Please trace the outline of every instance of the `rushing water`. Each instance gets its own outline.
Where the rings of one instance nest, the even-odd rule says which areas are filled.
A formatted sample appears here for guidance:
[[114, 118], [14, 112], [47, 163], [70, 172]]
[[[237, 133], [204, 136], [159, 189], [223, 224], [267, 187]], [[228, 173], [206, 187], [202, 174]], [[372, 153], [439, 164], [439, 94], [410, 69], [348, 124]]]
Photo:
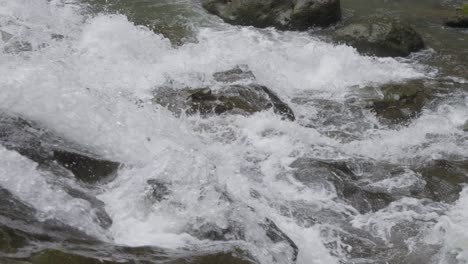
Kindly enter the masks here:
[[[393, 263], [464, 263], [468, 262], [468, 188], [463, 189], [458, 200], [452, 203], [437, 202], [406, 196], [379, 210], [362, 212], [336, 199], [336, 191], [323, 184], [307, 184], [294, 178], [291, 163], [300, 158], [349, 162], [362, 180], [388, 192], [403, 192], [425, 182], [412, 167], [434, 159], [466, 160], [468, 156], [468, 134], [462, 128], [468, 116], [467, 77], [466, 63], [446, 58], [462, 58], [468, 53], [468, 35], [461, 31], [446, 33], [455, 37], [446, 41], [454, 48], [441, 51], [446, 43], [430, 42], [433, 47], [405, 59], [362, 57], [351, 47], [324, 42], [318, 34], [291, 32], [230, 26], [204, 12], [196, 1], [153, 1], [172, 8], [161, 10], [163, 19], [182, 24], [188, 37], [183, 41], [178, 34], [173, 42], [145, 27], [133, 25], [131, 18], [113, 11], [97, 12], [86, 3], [70, 0], [0, 0], [0, 88], [0, 109], [21, 115], [42, 124], [56, 133], [81, 144], [103, 157], [125, 164], [113, 181], [85, 191], [103, 201], [113, 223], [109, 229], [102, 229], [89, 214], [90, 205], [68, 195], [37, 169], [36, 163], [0, 146], [0, 185], [38, 210], [42, 219], [56, 218], [105, 241], [128, 246], [155, 246], [172, 249], [210, 247], [223, 247], [224, 243], [203, 239], [195, 233], [207, 224], [224, 227], [241, 222], [245, 233], [244, 242], [238, 242], [263, 264], [290, 262], [281, 243], [271, 245], [260, 235], [259, 222], [270, 218], [299, 247], [298, 264], [346, 262], [354, 242], [340, 238], [357, 234], [376, 237], [383, 245], [379, 254], [354, 258], [354, 263], [378, 263], [380, 254], [397, 256]], [[201, 118], [197, 115], [176, 117], [166, 109], [151, 103], [153, 90], [172, 81], [183, 87], [205, 87], [214, 84], [213, 73], [230, 69], [241, 64], [249, 66], [259, 82], [272, 90], [293, 109], [298, 119], [294, 122], [283, 120], [270, 110], [249, 116], [230, 115]], [[439, 81], [452, 89], [424, 109], [422, 115], [405, 127], [383, 125], [368, 109], [353, 110], [352, 99], [362, 95], [363, 87], [420, 78]], [[152, 178], [169, 184], [170, 194], [158, 204], [147, 201], [147, 182]], [[389, 174], [388, 168], [380, 163], [403, 169], [397, 175]], [[179, 12], [181, 8], [187, 11], [184, 17], [171, 16], [166, 12]], [[430, 24], [428, 32], [447, 30]], [[164, 21], [153, 24], [156, 32]], [[371, 173], [366, 173], [366, 164], [372, 167]], [[346, 9], [352, 1], [344, 1]]]

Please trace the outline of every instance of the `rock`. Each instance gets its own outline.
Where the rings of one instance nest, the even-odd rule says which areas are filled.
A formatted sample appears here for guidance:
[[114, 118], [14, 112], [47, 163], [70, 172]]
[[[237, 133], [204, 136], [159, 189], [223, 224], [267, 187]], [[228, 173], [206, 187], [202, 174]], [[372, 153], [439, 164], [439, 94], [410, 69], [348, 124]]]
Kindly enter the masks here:
[[468, 120], [466, 120], [463, 126], [463, 131], [468, 132]]
[[189, 114], [199, 113], [204, 116], [212, 114], [221, 114], [225, 113], [246, 115], [267, 110], [273, 108], [274, 112], [294, 122], [295, 117], [293, 112], [289, 106], [285, 103], [273, 92], [266, 87], [255, 82], [255, 76], [245, 68], [237, 67], [228, 71], [215, 73], [214, 78], [222, 88], [216, 89], [204, 88], [194, 89], [185, 89], [175, 90], [168, 87], [163, 87], [155, 91], [155, 96], [153, 101], [161, 105], [178, 114], [184, 110]]
[[[0, 144], [9, 149], [15, 151], [24, 156], [38, 163], [38, 169], [47, 172], [47, 174], [60, 179], [52, 181], [71, 196], [77, 199], [81, 199], [89, 202], [93, 210], [94, 217], [101, 227], [108, 228], [112, 225], [112, 220], [105, 210], [105, 204], [93, 196], [86, 193], [85, 189], [79, 190], [80, 187], [70, 183], [65, 180], [59, 180], [73, 177], [78, 179], [80, 183], [89, 184], [96, 183], [115, 175], [121, 164], [99, 158], [82, 150], [74, 144], [42, 128], [37, 124], [22, 118], [0, 113]], [[34, 210], [24, 208], [19, 211], [14, 211], [13, 219], [20, 217], [24, 219], [36, 219], [31, 215], [22, 215], [21, 212], [33, 212]], [[19, 206], [17, 200], [9, 199], [14, 202], [5, 204], [5, 206], [9, 205], [13, 208]]]
[[299, 251], [298, 247], [297, 246], [292, 239], [288, 236], [270, 219], [266, 218], [264, 224], [262, 224], [266, 232], [267, 237], [271, 239], [274, 243], [286, 242], [290, 247], [292, 250], [292, 256], [293, 256], [292, 260], [295, 264]]
[[55, 264], [53, 263], [68, 264], [131, 264], [136, 263], [155, 264], [159, 263], [176, 264], [251, 264], [255, 263], [245, 256], [244, 257], [240, 251], [212, 253], [203, 255], [199, 253], [197, 256], [174, 257], [168, 256], [163, 252], [155, 252], [150, 248], [143, 247], [141, 248], [135, 248], [130, 251], [125, 251], [131, 253], [125, 255], [125, 257], [110, 256], [105, 258], [100, 258], [93, 256], [81, 255], [84, 253], [73, 253], [55, 249], [46, 249], [36, 253], [28, 259], [28, 263], [33, 264]]
[[438, 202], [442, 202], [451, 203], [457, 201], [462, 190], [462, 185], [468, 183], [468, 160], [455, 161], [441, 160], [434, 160], [425, 164], [418, 169], [426, 182], [426, 185], [424, 191], [420, 196], [426, 197]]
[[155, 202], [160, 202], [165, 199], [167, 198], [165, 197], [171, 193], [167, 183], [162, 182], [155, 179], [151, 179], [147, 181], [148, 187], [148, 192], [149, 198], [153, 204]]
[[[116, 264], [121, 262], [108, 261], [79, 255], [70, 253], [68, 253], [53, 249], [46, 249], [32, 256], [31, 259], [32, 264], [47, 264], [56, 263], [79, 264]], [[130, 263], [128, 262], [122, 262], [125, 263]]]
[[357, 49], [362, 54], [383, 57], [404, 57], [409, 55], [410, 53], [418, 51], [424, 48], [425, 46], [423, 39], [411, 26], [392, 19], [376, 17], [350, 24], [338, 30], [333, 34], [333, 38], [335, 41], [349, 45]]
[[0, 226], [0, 252], [7, 253], [16, 253], [18, 248], [20, 248], [24, 247], [27, 243], [27, 241], [25, 237], [21, 236], [18, 234], [12, 229], [5, 226]]
[[4, 113], [0, 113], [0, 144], [4, 146], [8, 149], [16, 151], [22, 155], [38, 163], [43, 168], [55, 169], [55, 171], [61, 170], [56, 166], [61, 166], [67, 170], [71, 171], [76, 178], [85, 183], [95, 183], [114, 175], [122, 164], [116, 162], [102, 159], [81, 149], [77, 144], [68, 141], [44, 129], [36, 123], [24, 119], [20, 117], [9, 115]]
[[89, 183], [95, 183], [107, 177], [115, 174], [119, 168], [120, 164], [116, 162], [100, 159], [74, 152], [61, 150], [53, 150], [53, 156], [54, 160], [69, 170], [79, 179], [84, 182]]
[[262, 28], [269, 27], [274, 27], [281, 30], [305, 30], [313, 26], [327, 26], [340, 20], [341, 16], [340, 4], [340, 0], [296, 0], [288, 1], [266, 0], [233, 0], [229, 1], [221, 0], [202, 0], [202, 6], [211, 13], [221, 17], [225, 22], [236, 25], [251, 26]]
[[162, 35], [168, 39], [175, 45], [181, 45], [189, 41], [196, 41], [195, 33], [191, 25], [195, 21], [201, 18], [195, 5], [188, 2], [183, 2], [177, 3], [169, 1], [160, 1], [134, 0], [130, 1], [124, 0], [115, 0], [111, 1], [105, 0], [83, 0], [83, 2], [90, 4], [90, 10], [94, 13], [110, 12], [125, 15], [129, 20], [137, 25], [145, 26], [154, 32]]
[[376, 192], [366, 189], [359, 185], [358, 178], [351, 169], [345, 162], [337, 162], [305, 158], [299, 158], [289, 165], [294, 169], [293, 174], [294, 178], [306, 185], [313, 187], [325, 188], [331, 191], [335, 190], [337, 194], [338, 198], [342, 199], [361, 213], [366, 213], [370, 211], [376, 211], [385, 207], [395, 199], [389, 194], [382, 192]]
[[444, 24], [445, 24], [445, 26], [456, 28], [468, 28], [468, 15], [459, 15], [447, 19]]
[[16, 54], [22, 52], [32, 51], [33, 49], [31, 43], [25, 41], [21, 41], [17, 40], [19, 41], [13, 41], [4, 46], [4, 52], [7, 53], [11, 53]]
[[431, 97], [428, 89], [426, 89], [423, 82], [418, 80], [400, 84], [389, 84], [381, 86], [380, 88], [382, 95], [381, 99], [374, 99], [369, 108], [373, 111], [380, 117], [392, 123], [400, 123], [416, 117], [420, 114], [425, 104]]
[[[216, 253], [218, 254], [214, 254], [205, 256], [196, 257], [185, 263], [189, 264], [255, 264], [255, 262], [245, 257], [239, 256], [239, 254], [231, 253]], [[173, 263], [169, 263], [172, 264], [177, 264], [181, 262], [175, 262]]]

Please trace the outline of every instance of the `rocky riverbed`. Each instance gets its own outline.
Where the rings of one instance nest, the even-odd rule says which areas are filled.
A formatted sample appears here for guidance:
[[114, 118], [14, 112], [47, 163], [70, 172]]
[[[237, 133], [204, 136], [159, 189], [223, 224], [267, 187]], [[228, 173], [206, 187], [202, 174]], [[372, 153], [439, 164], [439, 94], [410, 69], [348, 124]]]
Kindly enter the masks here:
[[0, 0], [0, 247], [0, 264], [23, 264], [166, 263], [177, 264], [365, 264], [460, 264], [468, 262], [468, 33], [465, 23], [467, 6], [463, 1], [441, 0], [296, 0], [290, 1], [244, 0]]

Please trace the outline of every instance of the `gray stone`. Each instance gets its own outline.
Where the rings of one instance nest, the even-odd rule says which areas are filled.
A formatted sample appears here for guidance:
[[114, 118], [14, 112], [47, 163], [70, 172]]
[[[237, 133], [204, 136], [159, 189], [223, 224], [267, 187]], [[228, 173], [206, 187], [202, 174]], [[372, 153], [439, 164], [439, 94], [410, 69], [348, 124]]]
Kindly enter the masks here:
[[294, 0], [290, 1], [268, 0], [233, 0], [229, 1], [221, 0], [202, 0], [203, 7], [211, 13], [221, 17], [225, 22], [237, 25], [252, 26], [261, 28], [272, 27], [283, 30], [305, 30], [310, 27], [315, 26], [327, 26], [340, 20], [341, 16], [340, 4], [340, 0]]
[[362, 54], [383, 57], [403, 57], [407, 56], [411, 53], [423, 49], [425, 45], [423, 40], [419, 33], [414, 30], [410, 25], [388, 18], [373, 17], [346, 26], [336, 31], [333, 35], [333, 39], [338, 42], [347, 44], [357, 49]]
[[271, 109], [276, 113], [292, 121], [296, 120], [294, 114], [290, 107], [279, 98], [276, 94], [266, 87], [256, 83], [254, 75], [249, 70], [239, 67], [227, 71], [215, 73], [214, 78], [222, 87], [216, 89], [204, 88], [191, 89], [187, 88], [175, 90], [170, 87], [162, 87], [154, 91], [155, 96], [153, 99], [154, 102], [161, 105], [178, 114], [184, 111], [188, 114], [192, 114], [199, 113], [204, 116], [212, 114], [221, 114], [225, 113], [232, 114], [241, 114], [246, 115]]

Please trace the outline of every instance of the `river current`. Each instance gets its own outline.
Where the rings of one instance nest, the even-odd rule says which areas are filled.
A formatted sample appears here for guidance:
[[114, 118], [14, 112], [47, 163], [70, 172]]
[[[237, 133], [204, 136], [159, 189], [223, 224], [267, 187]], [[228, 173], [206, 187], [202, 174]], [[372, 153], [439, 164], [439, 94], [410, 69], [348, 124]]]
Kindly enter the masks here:
[[[248, 251], [260, 264], [291, 263], [283, 243], [272, 244], [260, 234], [259, 222], [269, 218], [298, 246], [297, 264], [374, 263], [404, 251], [395, 263], [468, 263], [468, 186], [463, 188], [457, 200], [451, 203], [403, 195], [381, 209], [362, 212], [337, 198], [335, 187], [319, 182], [304, 182], [295, 177], [291, 164], [299, 159], [346, 162], [360, 182], [384, 192], [405, 194], [425, 182], [413, 167], [434, 160], [466, 161], [468, 157], [468, 133], [462, 129], [468, 117], [467, 76], [450, 75], [443, 66], [432, 63], [438, 52], [429, 48], [405, 58], [379, 58], [360, 55], [352, 47], [330, 43], [312, 32], [283, 32], [271, 29], [231, 26], [204, 12], [198, 2], [173, 1], [172, 5], [187, 6], [194, 14], [190, 21], [190, 37], [178, 44], [144, 26], [135, 25], [126, 15], [108, 11], [96, 12], [87, 3], [71, 0], [0, 0], [0, 110], [38, 122], [57, 134], [79, 143], [100, 156], [125, 164], [112, 181], [89, 187], [79, 187], [103, 202], [113, 222], [109, 228], [103, 228], [88, 214], [91, 205], [64, 192], [38, 169], [36, 163], [0, 145], [0, 186], [35, 208], [39, 219], [57, 219], [103, 241], [132, 247], [153, 246], [170, 249], [211, 247], [221, 249], [235, 244]], [[177, 87], [208, 87], [214, 84], [213, 73], [232, 69], [238, 65], [248, 65], [258, 82], [275, 92], [296, 114], [296, 122], [284, 120], [269, 110], [248, 116], [224, 115], [203, 118], [199, 115], [175, 115], [163, 107], [151, 102], [155, 88], [174, 82]], [[440, 80], [457, 88], [425, 107], [421, 115], [406, 125], [398, 126], [382, 123], [369, 109], [359, 108], [358, 99], [369, 95], [365, 87], [415, 79]], [[245, 234], [242, 241], [219, 241], [201, 238], [196, 231], [210, 225], [226, 227], [240, 222]], [[380, 255], [351, 255], [355, 236], [381, 243]], [[151, 178], [168, 184], [170, 192], [165, 199], [157, 203], [147, 202], [148, 182]], [[458, 38], [468, 35], [460, 31]]]

